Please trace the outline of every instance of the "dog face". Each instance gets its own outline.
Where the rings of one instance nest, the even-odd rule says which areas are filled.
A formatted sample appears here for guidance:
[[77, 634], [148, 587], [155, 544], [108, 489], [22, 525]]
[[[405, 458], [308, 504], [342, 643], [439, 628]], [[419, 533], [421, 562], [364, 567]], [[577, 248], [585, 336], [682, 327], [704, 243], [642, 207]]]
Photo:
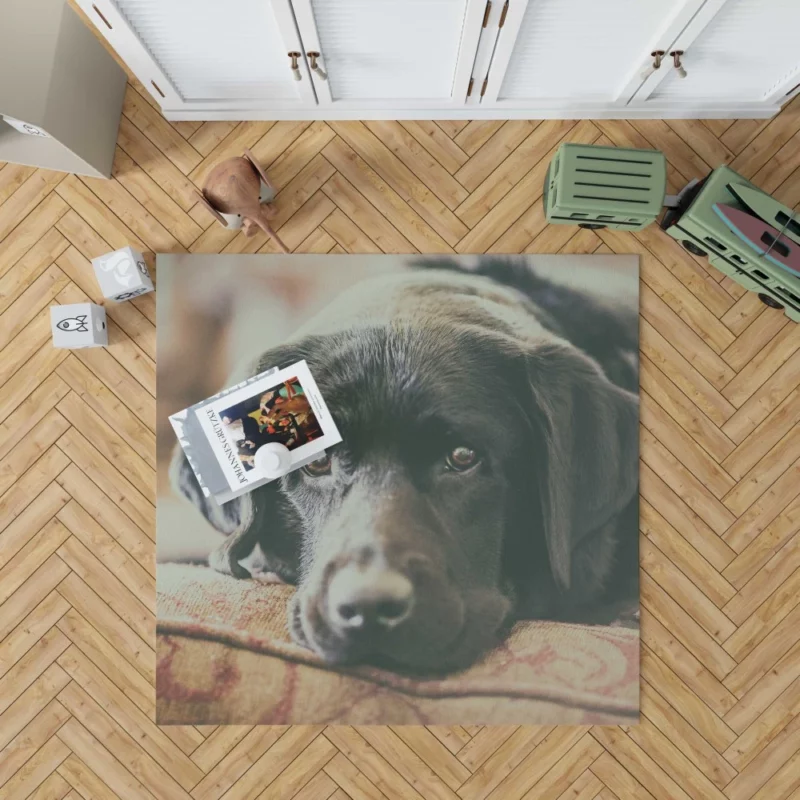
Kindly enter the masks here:
[[614, 539], [594, 535], [621, 511], [635, 493], [636, 398], [610, 384], [595, 363], [539, 326], [519, 297], [481, 278], [429, 273], [423, 279], [404, 277], [370, 282], [369, 292], [345, 293], [291, 344], [265, 354], [249, 374], [305, 357], [344, 440], [318, 461], [225, 506], [228, 531], [257, 538], [268, 557], [278, 523], [274, 494], [283, 505], [282, 519], [290, 529], [298, 589], [289, 608], [289, 625], [295, 639], [331, 662], [369, 661], [424, 670], [440, 670], [468, 664], [497, 641], [505, 626], [517, 616], [547, 616], [558, 605], [591, 595], [604, 583]]
[[[335, 355], [312, 369], [345, 441], [324, 458], [286, 477], [281, 489], [299, 518], [303, 532], [299, 589], [291, 609], [290, 621], [295, 637], [333, 662], [377, 657], [429, 667], [468, 660], [492, 642], [512, 606], [502, 583], [503, 545], [520, 442], [527, 438], [527, 421], [517, 404], [515, 390], [492, 348], [486, 348], [478, 335], [467, 336], [454, 353], [446, 328], [397, 325], [362, 329], [339, 341]], [[320, 350], [319, 342], [309, 343], [308, 352]]]

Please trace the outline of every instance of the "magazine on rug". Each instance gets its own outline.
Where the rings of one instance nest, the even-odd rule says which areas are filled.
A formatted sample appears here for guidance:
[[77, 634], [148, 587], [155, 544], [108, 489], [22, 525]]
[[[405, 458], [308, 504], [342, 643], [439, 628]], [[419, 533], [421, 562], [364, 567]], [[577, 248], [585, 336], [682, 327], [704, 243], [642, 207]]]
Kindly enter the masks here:
[[262, 445], [277, 443], [287, 447], [291, 457], [290, 470], [298, 468], [320, 457], [326, 448], [340, 442], [341, 437], [306, 362], [300, 361], [283, 368], [269, 370], [171, 416], [170, 421], [206, 496], [213, 495], [218, 502], [224, 503], [271, 480], [259, 467], [255, 454]]

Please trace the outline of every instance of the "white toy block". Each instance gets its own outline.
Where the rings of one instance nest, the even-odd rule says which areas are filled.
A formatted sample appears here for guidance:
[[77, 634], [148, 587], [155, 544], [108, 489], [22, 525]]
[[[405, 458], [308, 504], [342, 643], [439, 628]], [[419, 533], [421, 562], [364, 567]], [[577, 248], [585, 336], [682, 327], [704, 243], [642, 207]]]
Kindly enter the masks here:
[[75, 349], [89, 347], [105, 346], [109, 343], [106, 322], [106, 310], [101, 306], [89, 302], [69, 305], [56, 305], [50, 307], [51, 325], [54, 347], [59, 348]]
[[126, 247], [98, 257], [92, 260], [97, 280], [105, 298], [117, 301], [124, 301], [154, 290], [151, 278], [142, 254], [127, 245]]

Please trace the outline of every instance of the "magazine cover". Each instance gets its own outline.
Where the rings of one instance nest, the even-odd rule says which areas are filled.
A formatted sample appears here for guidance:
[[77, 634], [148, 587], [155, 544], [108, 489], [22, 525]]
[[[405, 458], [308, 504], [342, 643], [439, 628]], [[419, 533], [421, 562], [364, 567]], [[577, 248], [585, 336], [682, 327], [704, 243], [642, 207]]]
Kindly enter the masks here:
[[170, 417], [173, 427], [206, 496], [213, 495], [218, 502], [226, 502], [271, 480], [262, 473], [256, 462], [256, 451], [265, 444], [278, 443], [286, 447], [291, 453], [291, 469], [295, 469], [319, 457], [326, 448], [340, 442], [341, 437], [305, 361], [300, 361], [278, 370], [273, 368]]

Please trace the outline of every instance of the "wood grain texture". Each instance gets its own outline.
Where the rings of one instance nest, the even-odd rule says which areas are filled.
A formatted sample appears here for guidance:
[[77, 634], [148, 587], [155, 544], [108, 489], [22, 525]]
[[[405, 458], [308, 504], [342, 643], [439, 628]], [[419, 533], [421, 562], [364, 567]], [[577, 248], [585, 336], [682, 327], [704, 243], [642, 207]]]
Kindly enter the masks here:
[[[541, 200], [542, 177], [555, 146], [562, 140], [664, 148], [672, 187], [724, 161], [783, 197], [800, 203], [800, 103], [794, 102], [772, 121], [316, 122], [168, 123], [133, 80], [127, 92], [112, 179], [107, 182], [0, 164], [0, 609], [0, 796], [22, 798], [389, 800], [648, 800], [797, 798], [800, 769], [800, 330], [652, 228], [635, 234], [546, 226]], [[637, 253], [642, 264], [642, 682], [641, 725], [623, 728], [451, 727], [158, 727], [153, 723], [155, 334], [152, 296], [109, 309], [110, 347], [71, 353], [50, 348], [47, 305], [99, 298], [88, 259], [123, 243], [168, 252], [272, 252], [265, 237], [246, 238], [224, 231], [197, 205], [193, 190], [216, 161], [248, 145], [269, 168], [278, 189], [276, 228], [296, 252], [601, 252]]]

